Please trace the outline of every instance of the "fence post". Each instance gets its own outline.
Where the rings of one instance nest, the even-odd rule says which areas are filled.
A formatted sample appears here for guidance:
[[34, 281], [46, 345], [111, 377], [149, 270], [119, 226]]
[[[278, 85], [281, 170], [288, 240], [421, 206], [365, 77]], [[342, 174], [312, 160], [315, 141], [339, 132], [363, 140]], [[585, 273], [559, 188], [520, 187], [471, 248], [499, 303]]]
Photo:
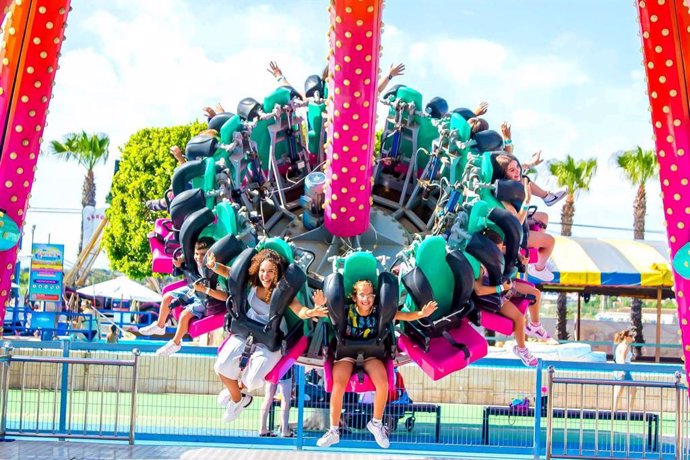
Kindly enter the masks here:
[[137, 401], [137, 377], [138, 363], [139, 357], [141, 353], [139, 349], [136, 348], [132, 350], [133, 358], [132, 376], [131, 395], [131, 410], [130, 419], [129, 442], [130, 446], [134, 444], [135, 432]]
[[5, 440], [7, 422], [8, 402], [10, 378], [10, 364], [12, 356], [13, 347], [8, 341], [3, 346], [5, 351], [4, 356], [7, 356], [8, 359], [2, 362], [3, 370], [3, 376], [1, 384], [2, 386], [2, 413], [0, 423], [0, 440], [3, 441]]
[[[61, 386], [60, 398], [59, 417], [59, 433], [65, 433], [66, 431], [67, 409], [69, 385], [69, 365], [66, 361], [62, 363]], [[70, 339], [61, 339], [62, 351], [62, 356], [65, 358], [69, 358], [70, 354]], [[59, 439], [64, 440], [64, 437]]]
[[543, 363], [542, 359], [538, 359], [538, 362], [536, 368], [535, 397], [535, 422], [533, 440], [534, 438], [534, 459], [537, 460], [540, 458], [541, 432], [542, 397], [541, 393], [542, 385], [542, 379]]
[[547, 415], [546, 447], [546, 460], [550, 460], [552, 453], [552, 446], [553, 436], [552, 438], [553, 418], [552, 416], [554, 400], [553, 394], [554, 376], [555, 370], [553, 366], [549, 366], [548, 371], [548, 377], [547, 384], [548, 392]]
[[305, 366], [295, 366], [294, 370], [297, 376], [298, 396], [298, 416], [297, 423], [296, 446], [298, 450], [302, 450], [304, 443], [304, 431], [303, 427], [304, 423], [304, 412], [305, 392], [306, 388], [305, 381]]
[[682, 450], [682, 409], [681, 411], [682, 403], [682, 398], [687, 397], [687, 396], [683, 394], [681, 382], [681, 372], [676, 371], [674, 375], [675, 379], [675, 392], [676, 402], [675, 415], [676, 419], [675, 428], [675, 457], [677, 460], [681, 460], [683, 456]]

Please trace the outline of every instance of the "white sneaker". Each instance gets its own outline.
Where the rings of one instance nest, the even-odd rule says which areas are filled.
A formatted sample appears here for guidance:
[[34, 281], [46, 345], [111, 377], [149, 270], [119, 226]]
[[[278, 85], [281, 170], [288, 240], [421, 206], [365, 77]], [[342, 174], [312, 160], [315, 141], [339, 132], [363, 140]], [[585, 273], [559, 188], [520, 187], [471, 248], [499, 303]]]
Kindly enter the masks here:
[[160, 327], [155, 323], [151, 323], [153, 324], [138, 329], [138, 332], [142, 335], [148, 336], [153, 335], [164, 335], [166, 331], [164, 327]]
[[548, 206], [552, 206], [553, 205], [562, 199], [567, 195], [569, 190], [567, 186], [564, 186], [553, 192], [549, 192], [543, 199], [544, 203]]
[[164, 346], [155, 351], [155, 355], [160, 356], [169, 356], [181, 350], [181, 345], [175, 344], [175, 342], [171, 340], [171, 341], [167, 342]]
[[525, 327], [525, 334], [530, 337], [546, 341], [553, 340], [551, 335], [546, 330], [541, 323], [534, 325], [528, 321]]
[[329, 429], [316, 443], [318, 447], [328, 447], [335, 444], [339, 443], [340, 437], [338, 431]]
[[227, 407], [227, 406], [230, 401], [230, 394], [229, 389], [225, 388], [218, 394], [217, 399], [217, 404], [222, 407]]
[[537, 269], [535, 264], [530, 264], [528, 267], [527, 272], [529, 275], [538, 279], [545, 282], [549, 282], [554, 279], [554, 275], [549, 269], [545, 267], [544, 269], [540, 270]]
[[534, 367], [538, 365], [538, 361], [531, 353], [527, 347], [520, 349], [516, 344], [513, 348], [513, 352], [516, 356], [520, 358], [520, 359], [524, 365], [530, 367]]
[[253, 397], [250, 395], [242, 395], [241, 401], [237, 402], [230, 401], [227, 405], [226, 410], [222, 418], [223, 422], [229, 423], [235, 420], [239, 416], [243, 409], [249, 406], [253, 400]]
[[388, 435], [384, 426], [382, 423], [375, 424], [371, 419], [367, 425], [367, 429], [373, 434], [378, 445], [382, 448], [389, 448], [389, 442]]

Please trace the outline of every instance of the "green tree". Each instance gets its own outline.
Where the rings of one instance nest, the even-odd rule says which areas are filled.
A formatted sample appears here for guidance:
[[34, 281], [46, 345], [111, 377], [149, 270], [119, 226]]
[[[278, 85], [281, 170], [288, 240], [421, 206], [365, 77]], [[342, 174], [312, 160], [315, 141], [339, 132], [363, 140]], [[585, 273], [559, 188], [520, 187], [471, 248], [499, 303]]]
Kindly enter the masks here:
[[[110, 142], [109, 137], [105, 134], [87, 134], [84, 130], [80, 133], [71, 133], [66, 135], [62, 141], [58, 141], [54, 140], [49, 143], [49, 151], [53, 154], [66, 161], [76, 161], [78, 164], [86, 169], [86, 175], [83, 183], [82, 192], [82, 208], [96, 205], [96, 185], [93, 171], [94, 167], [100, 163], [106, 163], [108, 158], [108, 150]], [[81, 254], [82, 246], [82, 239], [83, 235], [80, 229], [79, 252]]]
[[122, 149], [122, 155], [118, 171], [113, 178], [111, 207], [106, 212], [110, 224], [105, 229], [103, 241], [113, 269], [124, 273], [134, 279], [141, 279], [151, 275], [151, 256], [147, 235], [152, 230], [155, 219], [168, 215], [162, 212], [150, 212], [144, 205], [147, 200], [163, 197], [166, 190], [170, 187], [171, 177], [178, 162], [169, 154], [169, 148], [174, 145], [184, 147], [190, 138], [206, 128], [206, 124], [195, 122], [188, 125], [172, 127], [143, 129], [133, 134]]
[[[552, 175], [556, 177], [559, 186], [567, 186], [569, 191], [561, 212], [561, 236], [571, 236], [575, 210], [575, 197], [581, 193], [589, 190], [592, 180], [596, 173], [597, 167], [597, 162], [595, 158], [584, 160], [575, 160], [572, 156], [568, 155], [563, 161], [549, 161], [549, 170]], [[557, 303], [557, 334], [559, 340], [568, 340], [567, 323], [567, 298], [565, 293], [559, 293]]]
[[[637, 192], [633, 205], [634, 227], [634, 240], [645, 240], [646, 198], [646, 190], [645, 183], [658, 175], [658, 162], [656, 154], [653, 150], [643, 150], [639, 145], [634, 149], [618, 153], [614, 157], [615, 162], [632, 185], [637, 187]], [[642, 316], [642, 301], [634, 297], [630, 309], [631, 323], [636, 330], [635, 343], [644, 343]], [[634, 355], [639, 358], [642, 354], [642, 347], [634, 347]]]

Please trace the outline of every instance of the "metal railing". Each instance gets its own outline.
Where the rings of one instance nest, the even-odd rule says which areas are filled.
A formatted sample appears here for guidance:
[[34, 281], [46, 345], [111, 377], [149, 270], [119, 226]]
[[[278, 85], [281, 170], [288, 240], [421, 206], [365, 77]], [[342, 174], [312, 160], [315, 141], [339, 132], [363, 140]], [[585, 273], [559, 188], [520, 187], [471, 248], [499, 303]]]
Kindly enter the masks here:
[[[617, 379], [606, 379], [555, 377], [555, 367], [549, 366], [547, 385], [548, 391], [546, 441], [546, 459], [564, 458], [605, 460], [623, 458], [672, 458], [678, 460], [690, 458], [688, 400], [687, 387], [681, 384], [681, 372], [674, 372], [674, 382], [632, 380], [628, 371], [618, 371]], [[635, 404], [636, 394], [640, 400]], [[625, 407], [619, 410], [622, 401]]]
[[137, 374], [140, 351], [134, 348], [131, 360], [98, 359], [70, 357], [68, 345], [63, 348], [63, 356], [31, 356], [13, 355], [13, 347], [5, 345], [0, 361], [1, 368], [0, 379], [2, 418], [0, 422], [0, 439], [10, 436], [28, 436], [35, 437], [97, 439], [102, 440], [128, 440], [130, 444], [134, 443], [135, 436], [137, 405]]

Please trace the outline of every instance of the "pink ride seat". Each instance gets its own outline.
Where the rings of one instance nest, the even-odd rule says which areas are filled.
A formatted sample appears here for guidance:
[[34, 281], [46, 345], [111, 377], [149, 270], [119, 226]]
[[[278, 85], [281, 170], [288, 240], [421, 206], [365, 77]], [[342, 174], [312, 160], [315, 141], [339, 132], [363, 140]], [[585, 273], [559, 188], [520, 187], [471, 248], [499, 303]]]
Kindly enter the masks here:
[[173, 273], [174, 269], [172, 262], [172, 255], [174, 251], [179, 245], [178, 243], [169, 241], [173, 238], [172, 223], [170, 219], [157, 219], [154, 227], [154, 231], [149, 234], [149, 242], [152, 255], [152, 272], [157, 273], [168, 274]]
[[282, 356], [279, 362], [275, 366], [266, 376], [266, 381], [272, 383], [277, 384], [281, 378], [293, 365], [299, 357], [306, 352], [308, 345], [308, 337], [302, 336], [292, 348], [288, 350], [286, 354]]
[[[225, 317], [225, 313], [218, 313], [198, 319], [192, 319], [189, 324], [188, 334], [193, 338], [194, 338], [221, 328], [224, 326]], [[179, 321], [179, 317], [184, 309], [183, 307], [176, 307], [172, 312], [175, 319]]]
[[[514, 330], [514, 325], [512, 320], [504, 316], [500, 313], [482, 310], [480, 314], [480, 325], [486, 329], [491, 330], [507, 336], [513, 335]], [[529, 300], [521, 297], [515, 297], [511, 300], [524, 315], [529, 307]]]
[[444, 337], [432, 338], [427, 352], [408, 337], [404, 335], [400, 336], [398, 343], [399, 349], [407, 354], [422, 370], [426, 374], [435, 381], [464, 368], [471, 363], [486, 356], [488, 352], [488, 345], [484, 337], [472, 326], [468, 320], [464, 319], [460, 327], [454, 329], [448, 332], [456, 342], [464, 344], [469, 351], [470, 357], [465, 357], [464, 351], [455, 347]]
[[[359, 377], [357, 372], [354, 372], [346, 386], [345, 392], [354, 393], [360, 393], [372, 391], [375, 391], [375, 387], [372, 381], [366, 373], [364, 374], [364, 378], [362, 383], [359, 382]], [[324, 363], [324, 373], [325, 391], [331, 393], [333, 386], [333, 378], [332, 374], [333, 370], [333, 363], [332, 359], [327, 359]], [[388, 359], [384, 364], [386, 368], [389, 386], [389, 388], [394, 388], [394, 366], [392, 360]]]

